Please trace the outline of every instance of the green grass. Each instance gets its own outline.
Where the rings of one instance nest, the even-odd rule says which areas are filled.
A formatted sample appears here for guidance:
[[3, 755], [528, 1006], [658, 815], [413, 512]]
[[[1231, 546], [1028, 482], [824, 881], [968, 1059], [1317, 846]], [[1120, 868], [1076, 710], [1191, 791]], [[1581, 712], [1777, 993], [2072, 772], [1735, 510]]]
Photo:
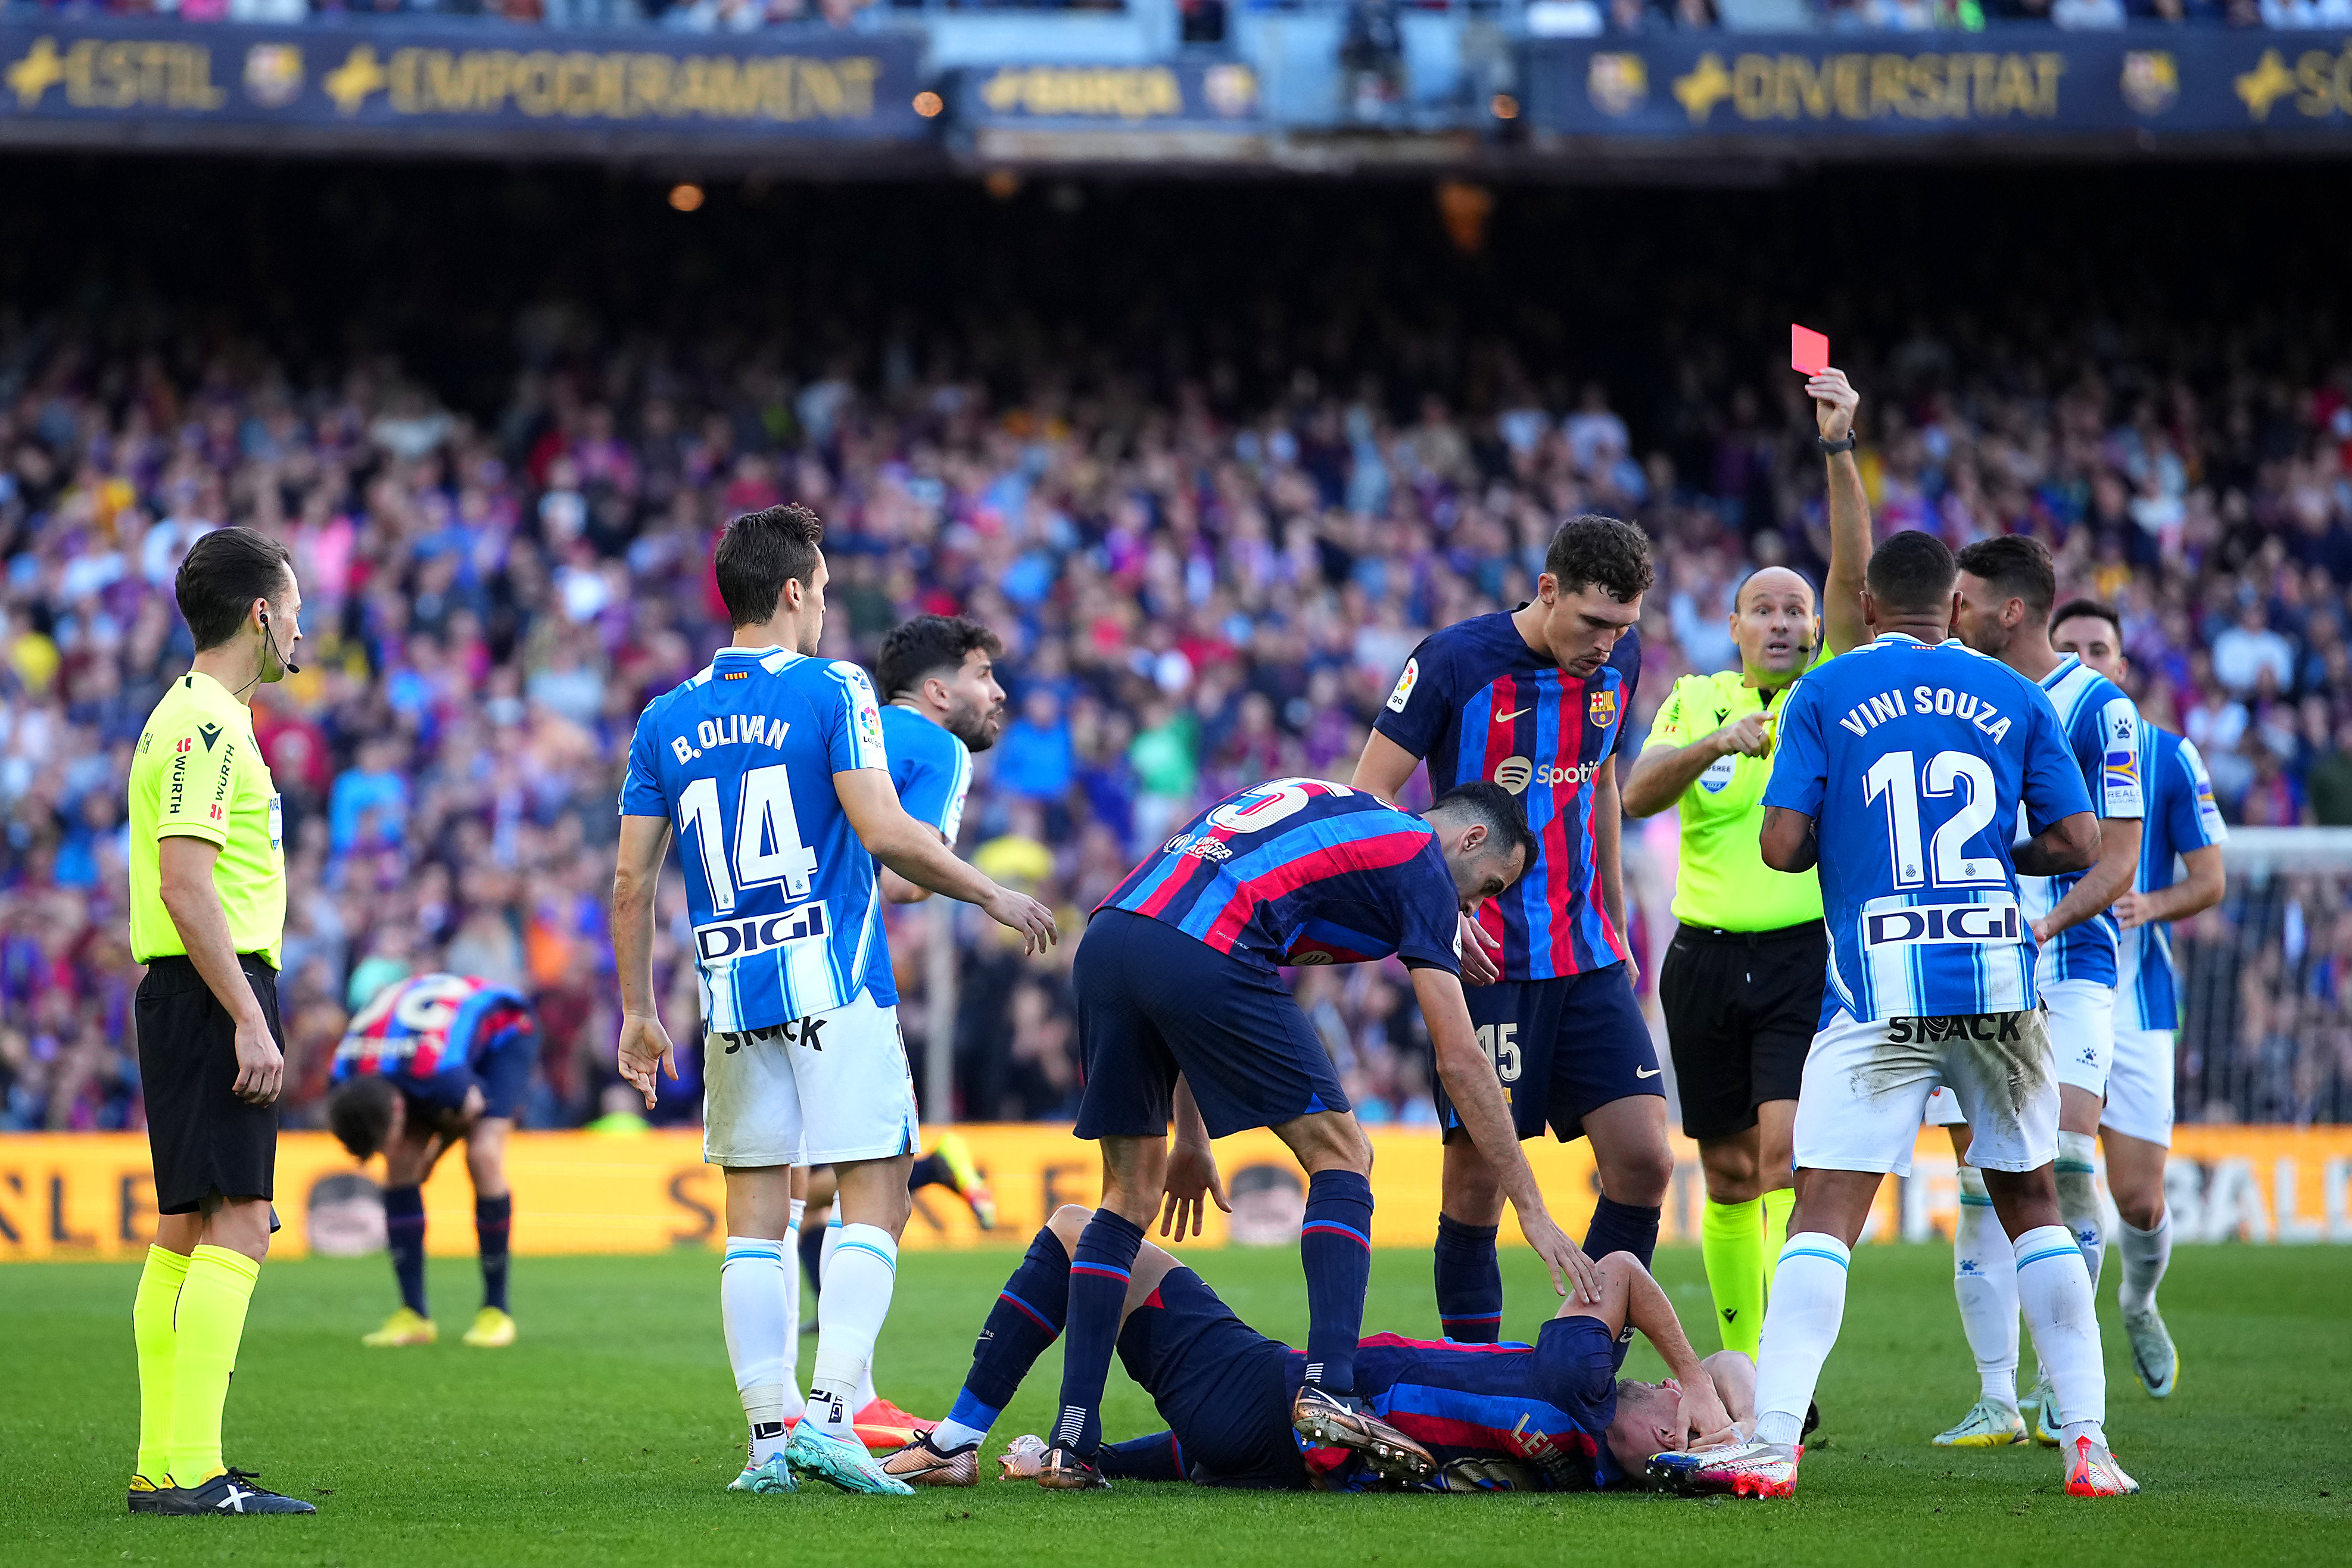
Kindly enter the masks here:
[[[1944, 1562], [2342, 1563], [2352, 1552], [2352, 1479], [2344, 1462], [2352, 1413], [2345, 1302], [2352, 1297], [2352, 1249], [2184, 1249], [2166, 1286], [2167, 1312], [2185, 1352], [2181, 1391], [2162, 1406], [2139, 1393], [2107, 1307], [2112, 1436], [2148, 1490], [2140, 1499], [2093, 1504], [2063, 1496], [2056, 1457], [2039, 1448], [1954, 1454], [1926, 1444], [1974, 1395], [1940, 1248], [1876, 1247], [1857, 1258], [1843, 1338], [1819, 1390], [1828, 1426], [1793, 1503], [1696, 1503], [1648, 1496], [1343, 1497], [1226, 1493], [1163, 1484], [1084, 1497], [995, 1483], [901, 1500], [725, 1495], [742, 1442], [718, 1325], [713, 1256], [519, 1260], [515, 1271], [522, 1344], [506, 1353], [470, 1352], [454, 1342], [474, 1305], [470, 1261], [436, 1262], [431, 1279], [448, 1341], [425, 1351], [364, 1352], [355, 1343], [393, 1304], [382, 1260], [272, 1264], [256, 1300], [227, 1416], [229, 1458], [322, 1505], [315, 1520], [202, 1521], [127, 1517], [121, 1493], [135, 1439], [135, 1375], [128, 1319], [132, 1266], [40, 1264], [0, 1268], [5, 1376], [0, 1383], [0, 1560], [11, 1564], [136, 1562], [336, 1564], [632, 1563], [1020, 1565], [1130, 1561], [1307, 1564], [1878, 1563], [1927, 1556]], [[883, 1390], [921, 1413], [943, 1412], [962, 1375], [973, 1333], [1013, 1253], [908, 1254], [882, 1354]], [[1303, 1334], [1304, 1307], [1295, 1256], [1235, 1250], [1193, 1260], [1244, 1317], [1271, 1333]], [[1377, 1254], [1367, 1328], [1427, 1332], [1433, 1322], [1426, 1253]], [[1688, 1321], [1707, 1322], [1696, 1250], [1663, 1252], [1658, 1269]], [[1059, 1365], [1050, 1354], [996, 1435], [1045, 1427]], [[1115, 1370], [1105, 1427], [1114, 1437], [1151, 1429], [1148, 1402]], [[1526, 1253], [1509, 1259], [1513, 1333], [1531, 1333], [1542, 1289]], [[1644, 1348], [1628, 1371], [1656, 1370]]]

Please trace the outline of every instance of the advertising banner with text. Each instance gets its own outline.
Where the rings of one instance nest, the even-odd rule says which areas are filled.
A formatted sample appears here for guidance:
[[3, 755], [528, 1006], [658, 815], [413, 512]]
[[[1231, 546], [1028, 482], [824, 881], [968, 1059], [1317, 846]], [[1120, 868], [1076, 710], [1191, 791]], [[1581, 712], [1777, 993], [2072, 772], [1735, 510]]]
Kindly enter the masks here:
[[459, 132], [557, 149], [611, 152], [635, 141], [758, 151], [803, 142], [908, 141], [928, 137], [929, 123], [915, 111], [919, 46], [909, 37], [790, 32], [692, 38], [649, 29], [604, 32], [494, 26], [320, 26], [282, 27], [59, 19], [0, 25], [0, 136], [78, 129], [100, 138], [109, 126], [152, 146], [159, 131], [281, 133], [290, 146], [309, 139], [392, 150]]
[[[698, 1135], [674, 1132], [623, 1135], [563, 1133], [516, 1134], [509, 1147], [517, 1251], [543, 1254], [652, 1251], [720, 1245], [721, 1176], [701, 1163]], [[2178, 1236], [2190, 1241], [2352, 1243], [2352, 1128], [2182, 1127], [2168, 1179]], [[0, 1260], [133, 1259], [153, 1233], [153, 1193], [143, 1134], [0, 1135]], [[1002, 1207], [999, 1233], [981, 1234], [966, 1207], [943, 1187], [924, 1189], [905, 1239], [908, 1248], [1019, 1246], [1059, 1204], [1092, 1202], [1099, 1189], [1096, 1152], [1060, 1126], [989, 1125], [961, 1128]], [[284, 1134], [277, 1169], [278, 1256], [369, 1251], [382, 1245], [383, 1216], [373, 1180], [326, 1134]], [[1206, 1244], [1293, 1244], [1304, 1208], [1304, 1183], [1289, 1153], [1267, 1132], [1224, 1139], [1216, 1148], [1234, 1215], [1211, 1214]], [[1437, 1215], [1441, 1146], [1433, 1133], [1375, 1128], [1375, 1244], [1412, 1249], [1429, 1245]], [[1948, 1236], [1958, 1197], [1948, 1140], [1937, 1130], [1922, 1134], [1911, 1180], [1885, 1183], [1870, 1237], [1882, 1241]], [[1559, 1219], [1578, 1236], [1589, 1223], [1596, 1190], [1588, 1145], [1539, 1142], [1526, 1146]], [[428, 1245], [435, 1253], [468, 1254], [474, 1247], [471, 1195], [461, 1159], [448, 1158], [427, 1184]], [[1662, 1240], [1696, 1241], [1703, 1195], [1695, 1146], [1677, 1139], [1677, 1173], [1664, 1208]]]
[[2002, 139], [2191, 134], [2281, 145], [2300, 140], [2352, 143], [2352, 38], [2319, 33], [2230, 32], [2169, 27], [2086, 33], [2021, 27], [1951, 34], [1688, 35], [1635, 40], [1536, 40], [1523, 47], [1521, 79], [1532, 126], [1555, 134], [1657, 144], [1765, 142], [1885, 144]]

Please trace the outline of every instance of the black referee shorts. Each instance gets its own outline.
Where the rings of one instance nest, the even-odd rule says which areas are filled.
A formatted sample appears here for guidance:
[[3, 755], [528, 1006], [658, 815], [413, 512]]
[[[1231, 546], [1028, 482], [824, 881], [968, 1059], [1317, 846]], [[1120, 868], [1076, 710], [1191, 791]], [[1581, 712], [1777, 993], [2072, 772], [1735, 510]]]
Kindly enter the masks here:
[[1675, 1071], [1686, 1135], [1701, 1141], [1729, 1136], [1757, 1125], [1756, 1107], [1768, 1101], [1798, 1098], [1806, 1055], [1818, 1028], [1827, 957], [1825, 927], [1816, 922], [1757, 933], [1724, 932], [1685, 924], [1680, 926], [1659, 971], [1659, 995]]
[[[189, 958], [167, 956], [152, 961], [135, 998], [136, 1032], [159, 1214], [174, 1215], [199, 1211], [209, 1198], [272, 1198], [278, 1116], [276, 1104], [256, 1105], [236, 1096], [235, 1024]], [[257, 955], [240, 955], [240, 964], [259, 1000], [273, 1038], [283, 1051], [284, 1038], [277, 992], [277, 971]]]

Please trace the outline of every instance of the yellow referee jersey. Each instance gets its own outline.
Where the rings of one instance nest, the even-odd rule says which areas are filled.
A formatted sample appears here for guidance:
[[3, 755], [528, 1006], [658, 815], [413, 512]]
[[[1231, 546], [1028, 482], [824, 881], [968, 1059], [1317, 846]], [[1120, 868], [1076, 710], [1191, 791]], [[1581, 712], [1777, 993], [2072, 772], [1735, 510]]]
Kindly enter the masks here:
[[[1677, 800], [1681, 831], [1680, 865], [1672, 911], [1679, 920], [1696, 925], [1734, 931], [1771, 931], [1822, 919], [1823, 906], [1815, 873], [1784, 873], [1765, 866], [1759, 852], [1764, 796], [1772, 759], [1733, 754], [1717, 759]], [[1787, 686], [1769, 692], [1746, 685], [1741, 669], [1681, 677], [1659, 709], [1643, 748], [1689, 746], [1728, 723], [1784, 701]]]
[[220, 848], [213, 874], [236, 951], [261, 955], [273, 967], [279, 963], [286, 901], [281, 804], [255, 739], [249, 709], [210, 676], [192, 672], [174, 680], [153, 711], [138, 743], [129, 777], [131, 944], [137, 961], [186, 954], [186, 946], [160, 897], [159, 843], [163, 836], [194, 836]]

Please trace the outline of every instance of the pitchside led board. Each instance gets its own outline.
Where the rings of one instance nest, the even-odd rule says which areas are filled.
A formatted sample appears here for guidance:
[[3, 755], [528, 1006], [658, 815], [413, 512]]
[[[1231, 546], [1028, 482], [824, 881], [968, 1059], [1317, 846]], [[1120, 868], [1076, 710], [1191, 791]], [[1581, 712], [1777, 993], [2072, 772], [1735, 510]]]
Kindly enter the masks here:
[[2352, 37], [2333, 34], [2151, 26], [2093, 34], [2018, 26], [1969, 33], [1798, 36], [1693, 34], [1638, 40], [1538, 40], [1522, 53], [1522, 84], [1531, 126], [1546, 133], [1672, 147], [1701, 143], [1836, 142], [1855, 149], [1929, 142], [2111, 141], [2120, 133], [2141, 144], [2197, 137], [2259, 146], [2352, 141]]
[[556, 152], [611, 152], [640, 146], [678, 145], [740, 152], [921, 141], [931, 127], [912, 107], [919, 90], [919, 45], [909, 37], [801, 30], [691, 38], [651, 29], [608, 31], [316, 25], [287, 28], [63, 19], [0, 26], [0, 140], [137, 140], [152, 145], [158, 131], [205, 142], [281, 136], [289, 143], [392, 148], [486, 138]]

